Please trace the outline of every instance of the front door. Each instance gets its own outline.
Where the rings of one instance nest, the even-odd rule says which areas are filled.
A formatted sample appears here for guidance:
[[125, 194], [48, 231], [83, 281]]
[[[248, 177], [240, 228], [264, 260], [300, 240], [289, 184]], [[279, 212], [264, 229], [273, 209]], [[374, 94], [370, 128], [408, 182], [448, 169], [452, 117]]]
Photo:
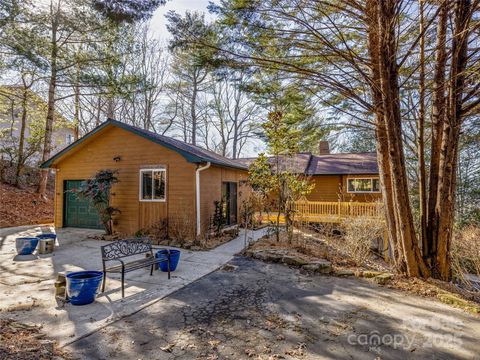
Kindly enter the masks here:
[[226, 225], [233, 225], [237, 223], [237, 183], [233, 182], [222, 182], [222, 198], [224, 205], [224, 216], [226, 220]]
[[78, 196], [73, 192], [71, 190], [78, 188], [83, 180], [68, 180], [64, 182], [64, 217], [63, 226], [66, 227], [89, 228], [94, 229], [102, 229], [103, 227], [98, 213], [89, 200]]

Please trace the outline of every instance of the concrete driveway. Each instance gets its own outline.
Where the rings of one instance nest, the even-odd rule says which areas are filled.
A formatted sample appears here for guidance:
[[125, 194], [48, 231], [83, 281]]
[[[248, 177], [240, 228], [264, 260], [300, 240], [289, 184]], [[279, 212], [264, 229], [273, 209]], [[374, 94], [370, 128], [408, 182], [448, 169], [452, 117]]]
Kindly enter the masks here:
[[450, 307], [442, 303], [377, 286], [363, 279], [305, 275], [296, 270], [277, 264], [268, 264], [242, 257], [234, 257], [229, 270], [225, 267], [194, 282], [162, 300], [91, 335], [69, 345], [67, 349], [82, 359], [366, 359], [480, 359], [480, 318]]
[[[0, 310], [0, 316], [13, 318], [27, 323], [42, 324], [44, 332], [64, 345], [101, 328], [106, 325], [127, 315], [135, 313], [213, 271], [229, 261], [244, 248], [245, 240], [242, 235], [228, 243], [209, 251], [194, 252], [182, 250], [180, 265], [168, 281], [166, 273], [157, 271], [151, 277], [147, 268], [126, 274], [126, 291], [125, 298], [121, 298], [119, 275], [108, 273], [106, 292], [98, 296], [96, 303], [83, 306], [74, 306], [56, 301], [54, 295], [54, 283], [58, 272], [85, 270], [101, 270], [100, 246], [107, 242], [87, 239], [88, 236], [102, 233], [96, 230], [74, 229], [58, 229], [56, 249], [53, 254], [27, 256], [16, 256], [15, 245], [15, 237], [33, 235], [45, 232], [53, 232], [53, 228], [37, 226], [25, 226], [14, 228], [0, 229]], [[254, 238], [261, 236], [261, 231], [250, 235]]]

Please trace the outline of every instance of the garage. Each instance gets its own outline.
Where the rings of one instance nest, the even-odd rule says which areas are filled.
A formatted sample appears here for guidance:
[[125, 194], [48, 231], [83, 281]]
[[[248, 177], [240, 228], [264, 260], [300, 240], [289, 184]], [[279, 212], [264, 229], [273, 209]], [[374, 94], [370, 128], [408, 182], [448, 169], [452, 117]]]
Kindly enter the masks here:
[[63, 226], [66, 227], [89, 228], [94, 229], [103, 229], [103, 226], [101, 222], [100, 217], [97, 211], [92, 205], [89, 200], [79, 197], [73, 192], [71, 190], [78, 188], [83, 180], [66, 180], [64, 183], [65, 194], [64, 209], [64, 219]]

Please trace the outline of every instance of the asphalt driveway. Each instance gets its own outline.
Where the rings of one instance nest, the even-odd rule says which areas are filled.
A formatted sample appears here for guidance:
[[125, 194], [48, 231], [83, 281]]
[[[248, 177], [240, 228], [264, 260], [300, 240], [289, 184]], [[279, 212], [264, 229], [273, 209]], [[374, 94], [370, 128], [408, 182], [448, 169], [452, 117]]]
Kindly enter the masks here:
[[196, 281], [147, 308], [114, 323], [89, 336], [70, 344], [67, 349], [81, 359], [353, 359], [480, 359], [480, 318], [435, 301], [380, 287], [361, 279], [303, 275], [299, 271], [277, 264], [268, 264], [242, 257], [235, 257], [227, 266]]

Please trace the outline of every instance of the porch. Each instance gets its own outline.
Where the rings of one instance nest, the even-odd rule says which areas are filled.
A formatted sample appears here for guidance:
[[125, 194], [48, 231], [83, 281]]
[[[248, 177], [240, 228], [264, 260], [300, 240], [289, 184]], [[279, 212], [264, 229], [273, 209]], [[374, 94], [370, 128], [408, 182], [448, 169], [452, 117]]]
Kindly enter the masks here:
[[[384, 218], [384, 214], [383, 203], [379, 202], [327, 202], [302, 200], [294, 203], [295, 215], [295, 220], [314, 223], [339, 223], [347, 218], [358, 217], [378, 218], [382, 222]], [[265, 212], [261, 214], [257, 214], [261, 221], [267, 223], [276, 221], [278, 212], [275, 211], [271, 212]], [[284, 224], [285, 220], [283, 213], [280, 216], [280, 222]]]

